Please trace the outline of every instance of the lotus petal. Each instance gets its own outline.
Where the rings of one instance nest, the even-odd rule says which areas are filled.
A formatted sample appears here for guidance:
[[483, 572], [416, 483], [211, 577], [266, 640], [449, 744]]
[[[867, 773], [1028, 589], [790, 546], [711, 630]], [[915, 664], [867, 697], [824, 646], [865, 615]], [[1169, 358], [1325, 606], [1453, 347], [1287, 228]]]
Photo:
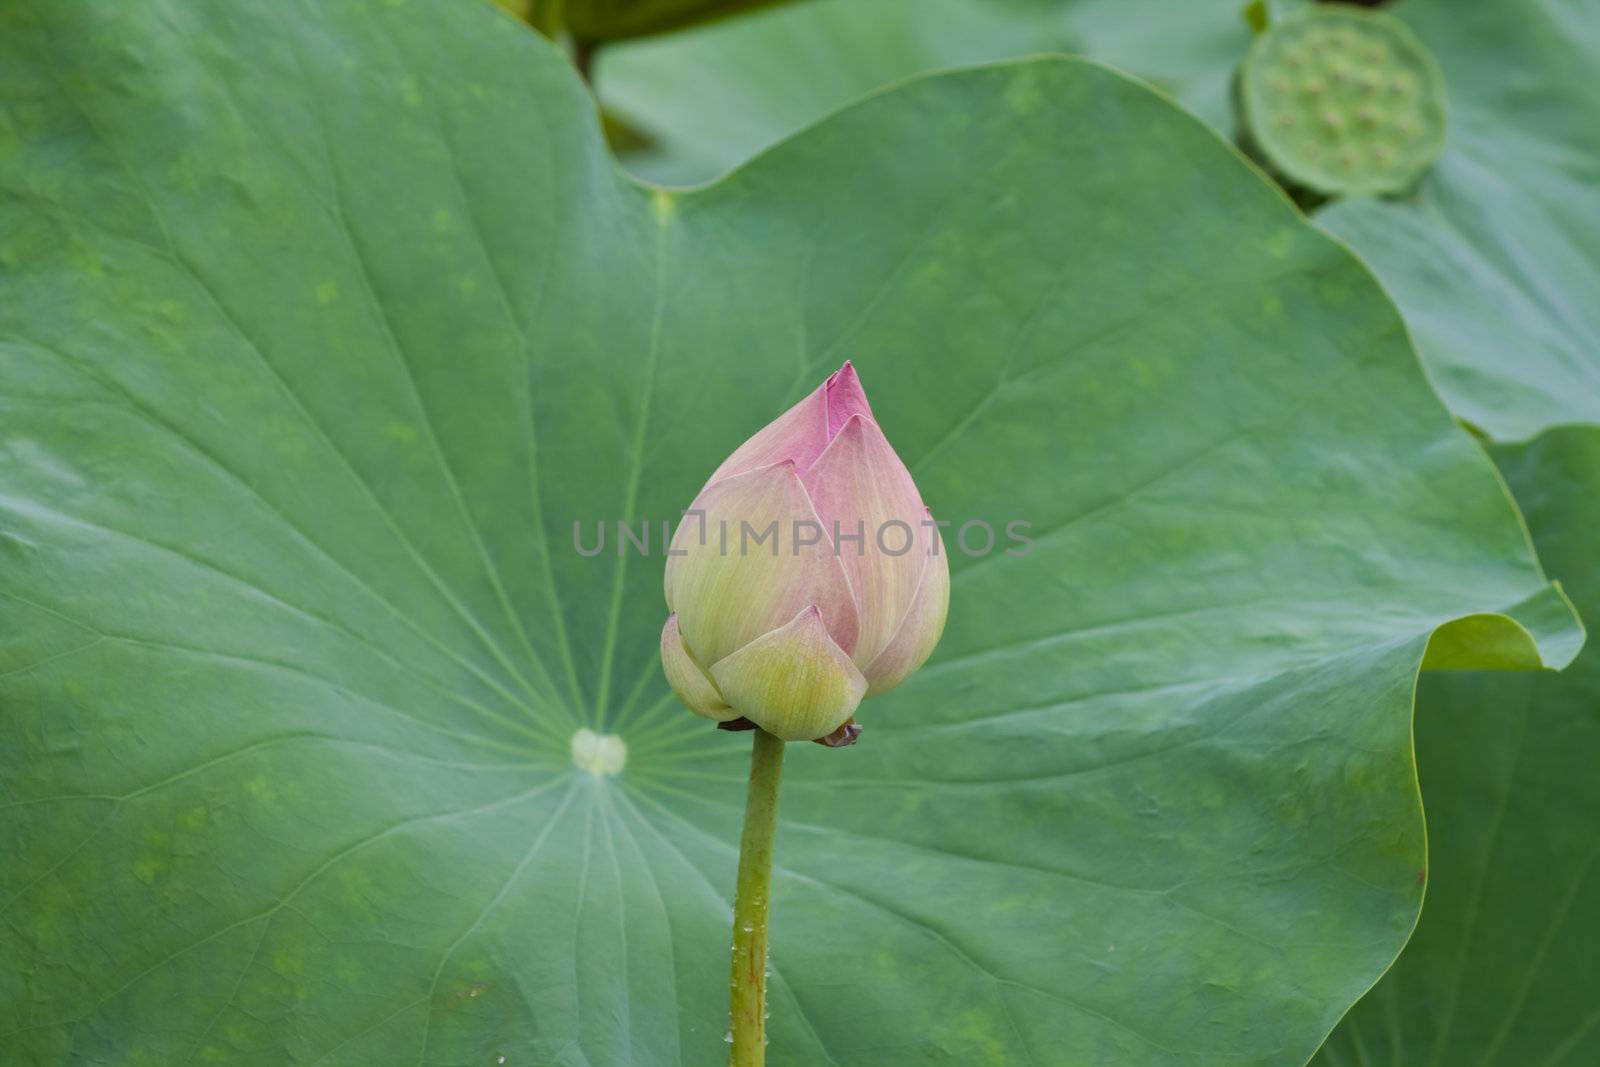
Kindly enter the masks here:
[[756, 639], [712, 666], [712, 676], [733, 708], [765, 730], [787, 741], [811, 740], [831, 734], [850, 718], [866, 691], [868, 683], [845, 652], [831, 639], [819, 608], [813, 605], [803, 608], [789, 623]]
[[874, 421], [853, 413], [804, 479], [805, 488], [831, 540], [839, 533], [838, 554], [860, 614], [860, 638], [852, 653], [857, 663], [868, 664], [887, 646], [912, 602], [924, 568], [935, 543], [925, 522], [926, 513], [911, 477]]
[[[723, 480], [705, 489], [689, 514], [675, 532], [666, 569], [666, 595], [688, 650], [700, 663], [713, 663], [793, 618], [806, 605], [816, 605], [834, 641], [847, 651], [856, 648], [858, 629], [857, 611], [843, 567], [821, 534], [822, 526], [792, 463], [783, 462]], [[819, 534], [816, 544], [797, 544], [807, 538], [806, 527]]]
[[667, 618], [661, 637], [661, 657], [665, 675], [670, 686], [684, 706], [697, 714], [721, 722], [738, 718], [738, 713], [729, 707], [707, 673], [684, 646], [678, 626], [676, 613]]
[[826, 397], [827, 438], [831, 443], [852, 415], [859, 415], [869, 420], [873, 419], [871, 408], [853, 365], [847, 360], [840, 368], [824, 382], [822, 388]]
[[868, 696], [876, 696], [899, 685], [922, 666], [934, 650], [943, 632], [948, 608], [950, 582], [947, 557], [939, 544], [937, 554], [928, 557], [912, 603], [888, 644], [863, 671], [869, 683]]
[[827, 446], [830, 438], [828, 423], [827, 381], [745, 441], [716, 469], [706, 483], [707, 488], [723, 480], [764, 467], [787, 461], [793, 462], [799, 471], [807, 470]]

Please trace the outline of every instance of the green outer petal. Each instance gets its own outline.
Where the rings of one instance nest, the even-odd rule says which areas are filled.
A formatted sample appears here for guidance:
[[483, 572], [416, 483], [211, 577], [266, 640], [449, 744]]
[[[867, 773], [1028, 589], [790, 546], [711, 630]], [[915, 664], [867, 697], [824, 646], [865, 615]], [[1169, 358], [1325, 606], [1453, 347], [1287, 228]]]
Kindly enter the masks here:
[[718, 721], [726, 721], [739, 717], [723, 699], [710, 677], [684, 646], [677, 624], [677, 614], [671, 614], [664, 624], [661, 639], [661, 656], [664, 674], [674, 693], [687, 708], [699, 715]]
[[867, 681], [830, 637], [817, 608], [809, 605], [786, 625], [755, 640], [712, 666], [712, 675], [734, 709], [760, 727], [787, 741], [812, 740], [829, 734], [851, 717], [866, 692]]
[[[702, 492], [691, 510], [703, 512], [703, 521], [694, 514], [686, 516], [676, 531], [666, 569], [667, 604], [677, 613], [684, 643], [699, 662], [711, 664], [788, 621], [807, 605], [817, 605], [838, 645], [850, 651], [855, 647], [858, 625], [856, 609], [843, 568], [824, 540], [796, 550], [796, 523], [815, 523], [817, 533], [823, 528], [792, 463], [784, 462], [719, 481]], [[755, 538], [776, 522], [774, 536], [758, 544]]]

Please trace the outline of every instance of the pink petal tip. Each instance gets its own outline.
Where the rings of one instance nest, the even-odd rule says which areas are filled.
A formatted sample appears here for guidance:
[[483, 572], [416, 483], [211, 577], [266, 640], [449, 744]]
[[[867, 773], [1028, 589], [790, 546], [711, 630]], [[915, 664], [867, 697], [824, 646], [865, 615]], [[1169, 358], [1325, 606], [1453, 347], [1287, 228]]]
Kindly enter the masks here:
[[871, 408], [852, 363], [848, 360], [824, 382], [827, 408], [827, 432], [830, 440], [835, 436], [853, 414], [869, 420], [873, 419]]

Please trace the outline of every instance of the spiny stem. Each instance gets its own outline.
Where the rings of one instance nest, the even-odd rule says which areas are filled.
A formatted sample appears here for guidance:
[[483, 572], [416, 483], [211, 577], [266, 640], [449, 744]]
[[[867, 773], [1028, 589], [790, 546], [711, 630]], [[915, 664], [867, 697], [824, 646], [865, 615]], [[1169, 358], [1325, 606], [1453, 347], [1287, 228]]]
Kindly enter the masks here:
[[754, 733], [746, 808], [741, 839], [735, 896], [730, 989], [731, 1015], [731, 1040], [730, 1067], [763, 1067], [765, 1060], [765, 997], [770, 889], [779, 790], [785, 742], [759, 728]]

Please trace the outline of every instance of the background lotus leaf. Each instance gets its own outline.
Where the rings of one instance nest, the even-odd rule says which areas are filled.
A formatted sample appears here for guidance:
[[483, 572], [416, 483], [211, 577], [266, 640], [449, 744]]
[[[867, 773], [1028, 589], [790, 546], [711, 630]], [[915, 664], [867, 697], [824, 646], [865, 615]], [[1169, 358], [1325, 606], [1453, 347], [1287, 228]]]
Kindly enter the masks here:
[[604, 50], [596, 64], [596, 90], [608, 107], [648, 140], [622, 155], [628, 169], [653, 180], [682, 184], [706, 181], [861, 95], [910, 76], [942, 68], [1045, 53], [1071, 53], [1091, 56], [1147, 78], [1221, 130], [1233, 128], [1227, 85], [1249, 42], [1250, 31], [1237, 0], [1201, 0], [1132, 6], [1117, 0], [815, 0], [689, 32]]
[[1453, 411], [1496, 440], [1522, 441], [1549, 427], [1569, 423], [1600, 423], [1600, 255], [1600, 155], [1593, 148], [1600, 117], [1600, 3], [1588, 0], [1462, 5], [1440, 0], [1411, 0], [1395, 9], [1439, 59], [1449, 88], [1450, 132], [1445, 154], [1412, 196], [1394, 201], [1363, 199], [1335, 204], [1317, 218], [1365, 257], [1398, 303], [1440, 394]]
[[[1418, 699], [1417, 749], [1429, 831], [1430, 883], [1422, 920], [1397, 965], [1342, 1023], [1316, 1061], [1320, 1067], [1356, 1064], [1579, 1067], [1600, 1060], [1600, 1015], [1593, 993], [1600, 985], [1600, 963], [1593, 950], [1600, 907], [1600, 797], [1595, 790], [1595, 768], [1600, 765], [1600, 654], [1590, 647], [1562, 675], [1514, 676], [1468, 672], [1424, 676]], [[1591, 618], [1600, 617], [1600, 570], [1594, 533], [1600, 520], [1600, 427], [1569, 427], [1548, 432], [1530, 444], [1497, 448], [1494, 453], [1527, 514], [1542, 556]]]

